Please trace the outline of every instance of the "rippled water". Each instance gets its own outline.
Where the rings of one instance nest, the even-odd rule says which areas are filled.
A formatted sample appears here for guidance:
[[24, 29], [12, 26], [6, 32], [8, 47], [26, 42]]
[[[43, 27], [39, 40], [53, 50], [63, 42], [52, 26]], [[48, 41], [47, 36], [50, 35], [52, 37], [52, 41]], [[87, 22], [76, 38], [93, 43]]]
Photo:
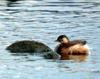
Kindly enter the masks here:
[[[100, 52], [99, 48], [100, 44], [100, 1], [98, 0], [23, 0], [13, 3], [8, 6], [6, 1], [0, 0], [0, 51], [0, 79], [99, 79], [100, 77]], [[53, 41], [61, 34], [65, 34], [71, 38], [72, 40], [75, 39], [83, 39], [87, 40], [91, 50], [91, 54], [88, 58], [86, 62], [64, 61], [56, 60], [58, 61], [50, 60], [46, 60], [40, 57], [28, 55], [22, 56], [14, 56], [10, 53], [4, 49], [8, 46], [8, 45], [16, 41], [21, 40], [27, 39], [30, 40], [34, 39], [35, 40], [40, 41], [46, 44], [53, 49], [56, 45], [57, 44]]]

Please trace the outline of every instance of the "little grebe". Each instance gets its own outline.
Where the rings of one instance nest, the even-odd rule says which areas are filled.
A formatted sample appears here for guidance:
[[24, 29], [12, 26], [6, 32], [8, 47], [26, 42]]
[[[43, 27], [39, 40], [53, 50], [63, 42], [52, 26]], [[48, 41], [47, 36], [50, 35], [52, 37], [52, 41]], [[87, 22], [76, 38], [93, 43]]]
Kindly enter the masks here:
[[83, 56], [81, 57], [86, 56], [89, 54], [89, 50], [87, 46], [86, 45], [86, 41], [81, 40], [77, 40], [71, 41], [69, 39], [66, 35], [61, 35], [57, 38], [56, 42], [57, 40], [60, 44], [57, 46], [56, 51], [61, 57], [61, 60], [64, 60], [73, 58], [73, 56]]

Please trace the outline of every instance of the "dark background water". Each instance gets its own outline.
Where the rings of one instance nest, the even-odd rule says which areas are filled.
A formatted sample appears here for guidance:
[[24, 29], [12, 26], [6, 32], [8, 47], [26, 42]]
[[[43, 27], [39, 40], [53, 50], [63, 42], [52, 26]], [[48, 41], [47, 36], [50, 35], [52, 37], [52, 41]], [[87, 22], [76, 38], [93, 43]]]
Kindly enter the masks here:
[[[100, 77], [100, 51], [99, 45], [100, 47], [100, 1], [98, 0], [23, 0], [13, 3], [8, 6], [7, 5], [8, 1], [0, 0], [0, 79], [99, 79]], [[73, 40], [76, 39], [84, 39], [88, 41], [88, 45], [90, 46], [91, 54], [88, 58], [86, 62], [81, 62], [67, 61], [59, 61], [61, 60], [56, 61], [50, 60], [46, 60], [40, 57], [28, 55], [24, 56], [14, 56], [12, 55], [7, 51], [5, 49], [8, 45], [16, 41], [21, 40], [26, 40], [24, 39], [31, 40], [35, 40], [40, 41], [46, 44], [53, 49], [57, 45], [54, 41], [60, 34], [66, 34], [69, 38]]]

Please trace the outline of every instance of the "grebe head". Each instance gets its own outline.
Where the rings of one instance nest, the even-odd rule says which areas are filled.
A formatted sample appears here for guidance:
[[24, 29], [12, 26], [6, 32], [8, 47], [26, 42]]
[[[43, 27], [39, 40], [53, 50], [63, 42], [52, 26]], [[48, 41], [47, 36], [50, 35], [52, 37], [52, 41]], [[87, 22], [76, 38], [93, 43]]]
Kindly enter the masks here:
[[58, 37], [56, 41], [60, 43], [68, 43], [69, 42], [69, 38], [65, 35], [62, 35], [58, 36]]

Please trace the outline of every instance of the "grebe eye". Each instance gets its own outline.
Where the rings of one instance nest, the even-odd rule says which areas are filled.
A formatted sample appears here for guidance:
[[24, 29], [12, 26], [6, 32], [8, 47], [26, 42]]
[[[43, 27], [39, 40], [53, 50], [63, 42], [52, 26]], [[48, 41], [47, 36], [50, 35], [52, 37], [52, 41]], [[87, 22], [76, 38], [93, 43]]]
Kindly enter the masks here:
[[62, 39], [61, 42], [63, 41]]

